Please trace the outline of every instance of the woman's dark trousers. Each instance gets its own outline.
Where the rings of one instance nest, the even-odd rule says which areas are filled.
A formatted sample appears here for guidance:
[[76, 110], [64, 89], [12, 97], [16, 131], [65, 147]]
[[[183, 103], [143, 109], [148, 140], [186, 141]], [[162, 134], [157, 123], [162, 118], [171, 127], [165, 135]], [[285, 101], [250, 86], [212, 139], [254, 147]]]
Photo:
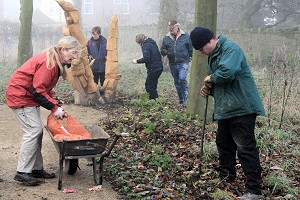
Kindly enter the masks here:
[[158, 80], [162, 72], [162, 70], [148, 74], [146, 79], [145, 86], [146, 91], [149, 95], [149, 99], [154, 99], [158, 98], [157, 88]]

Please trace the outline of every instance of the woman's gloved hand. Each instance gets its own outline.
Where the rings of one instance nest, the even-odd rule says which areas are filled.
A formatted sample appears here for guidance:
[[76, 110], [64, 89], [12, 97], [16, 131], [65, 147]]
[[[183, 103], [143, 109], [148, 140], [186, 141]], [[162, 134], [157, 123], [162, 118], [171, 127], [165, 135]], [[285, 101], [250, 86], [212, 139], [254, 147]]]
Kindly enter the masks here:
[[54, 112], [54, 116], [58, 119], [64, 119], [62, 118], [67, 117], [67, 113], [60, 107], [58, 107], [58, 109]]

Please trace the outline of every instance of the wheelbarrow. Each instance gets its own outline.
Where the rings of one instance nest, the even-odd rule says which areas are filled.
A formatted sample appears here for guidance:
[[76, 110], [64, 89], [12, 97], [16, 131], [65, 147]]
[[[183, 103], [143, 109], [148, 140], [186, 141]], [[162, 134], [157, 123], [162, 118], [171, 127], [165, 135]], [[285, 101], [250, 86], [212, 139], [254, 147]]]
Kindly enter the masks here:
[[[69, 172], [75, 173], [78, 166], [71, 161], [78, 161], [79, 158], [91, 158], [93, 165], [93, 171], [94, 181], [95, 185], [102, 185], [103, 179], [103, 166], [104, 158], [109, 156], [113, 148], [120, 137], [124, 136], [128, 136], [128, 133], [116, 133], [112, 142], [108, 148], [107, 143], [110, 136], [101, 128], [97, 126], [92, 127], [86, 127], [92, 136], [92, 138], [76, 140], [64, 140], [59, 142], [54, 139], [53, 135], [47, 126], [45, 127], [49, 134], [59, 155], [59, 171], [58, 190], [61, 190], [62, 186], [63, 168], [63, 161], [69, 161], [69, 167]], [[100, 159], [98, 164], [96, 160], [98, 156]]]

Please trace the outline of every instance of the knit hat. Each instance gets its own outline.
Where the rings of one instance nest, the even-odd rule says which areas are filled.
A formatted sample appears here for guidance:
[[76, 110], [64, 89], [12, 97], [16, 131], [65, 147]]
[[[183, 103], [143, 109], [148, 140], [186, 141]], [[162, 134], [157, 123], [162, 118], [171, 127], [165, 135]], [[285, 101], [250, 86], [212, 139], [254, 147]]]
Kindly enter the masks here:
[[211, 30], [201, 27], [195, 27], [190, 34], [190, 36], [192, 43], [193, 47], [197, 50], [201, 49], [204, 46], [209, 42], [210, 42], [210, 40], [214, 38], [214, 34]]

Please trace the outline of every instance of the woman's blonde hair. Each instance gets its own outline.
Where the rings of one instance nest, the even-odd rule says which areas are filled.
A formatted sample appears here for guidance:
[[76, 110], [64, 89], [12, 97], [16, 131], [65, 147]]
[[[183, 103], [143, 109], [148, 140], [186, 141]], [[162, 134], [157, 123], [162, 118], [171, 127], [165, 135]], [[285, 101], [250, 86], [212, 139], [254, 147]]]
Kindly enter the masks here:
[[63, 48], [67, 49], [77, 48], [79, 52], [80, 51], [82, 46], [81, 45], [77, 39], [71, 36], [66, 36], [64, 37], [58, 41], [57, 45], [51, 47], [46, 50], [48, 52], [46, 53], [47, 59], [47, 63], [46, 65], [48, 69], [52, 69], [55, 65], [57, 63], [59, 67], [61, 72], [63, 71], [63, 68], [58, 55], [55, 49], [58, 49], [59, 51]]

